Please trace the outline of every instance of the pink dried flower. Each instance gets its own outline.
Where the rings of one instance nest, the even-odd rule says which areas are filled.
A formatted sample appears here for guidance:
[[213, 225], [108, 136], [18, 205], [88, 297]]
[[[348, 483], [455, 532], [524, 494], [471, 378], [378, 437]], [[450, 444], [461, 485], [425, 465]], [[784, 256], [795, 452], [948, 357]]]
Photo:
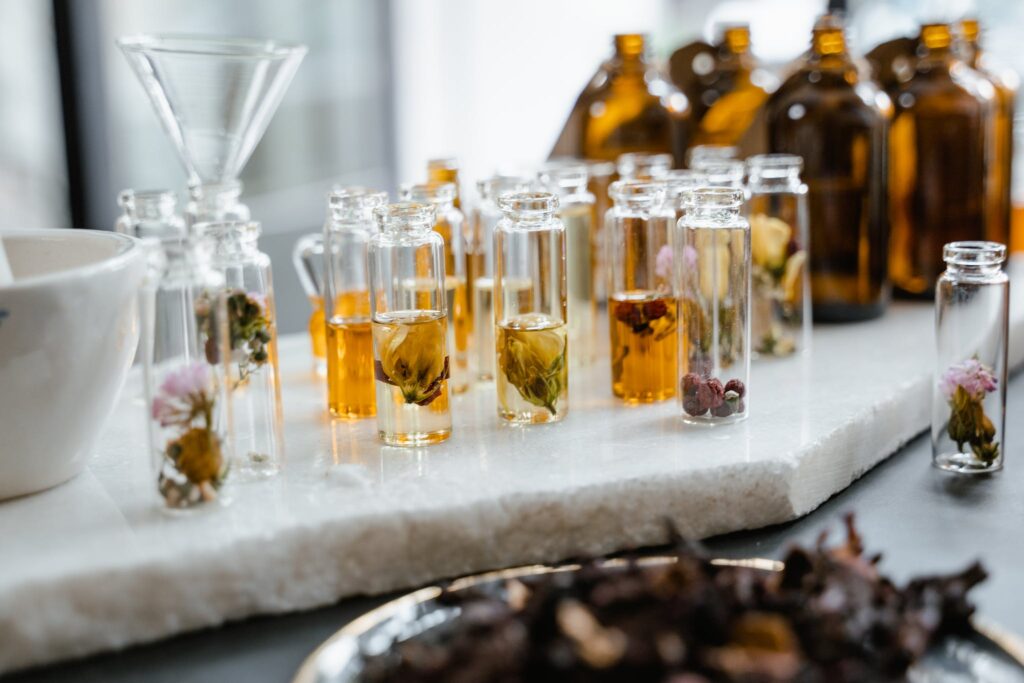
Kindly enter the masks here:
[[153, 401], [151, 408], [152, 419], [159, 421], [161, 427], [166, 427], [178, 421], [179, 411], [172, 403], [161, 396], [157, 396]]
[[940, 380], [940, 387], [947, 399], [952, 399], [958, 387], [962, 387], [967, 394], [977, 400], [981, 400], [985, 394], [997, 390], [997, 381], [991, 369], [976, 358], [972, 358], [949, 367], [942, 376]]
[[696, 268], [698, 259], [698, 252], [693, 246], [689, 245], [684, 247], [683, 254], [683, 264], [688, 271], [692, 271], [692, 269]]
[[670, 246], [665, 245], [661, 247], [656, 256], [655, 265], [655, 272], [657, 277], [665, 279], [671, 279], [673, 268], [673, 253]]
[[[211, 382], [211, 377], [208, 365], [201, 361], [195, 361], [189, 365], [168, 374], [160, 388], [160, 392], [163, 398], [173, 399], [178, 398], [184, 399], [190, 396], [202, 394], [209, 390]], [[154, 401], [154, 418], [158, 401], [161, 397]]]

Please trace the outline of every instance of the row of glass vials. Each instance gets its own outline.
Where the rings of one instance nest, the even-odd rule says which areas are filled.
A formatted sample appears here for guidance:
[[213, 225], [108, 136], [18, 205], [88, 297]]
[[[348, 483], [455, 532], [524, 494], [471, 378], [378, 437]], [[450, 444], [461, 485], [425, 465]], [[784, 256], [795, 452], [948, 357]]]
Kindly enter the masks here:
[[[723, 423], [745, 418], [749, 358], [754, 355], [787, 355], [806, 347], [809, 336], [805, 189], [800, 180], [800, 158], [787, 155], [765, 155], [738, 162], [732, 148], [694, 148], [689, 170], [672, 170], [670, 155], [626, 154], [615, 165], [564, 159], [545, 164], [534, 177], [497, 175], [478, 182], [479, 198], [467, 222], [460, 208], [457, 175], [450, 160], [432, 162], [432, 181], [400, 188], [401, 203], [388, 205], [384, 193], [360, 188], [338, 188], [329, 198], [329, 217], [322, 234], [301, 239], [294, 258], [316, 308], [310, 325], [315, 347], [326, 358], [329, 408], [336, 418], [378, 417], [380, 437], [387, 443], [423, 445], [449, 436], [448, 398], [481, 381], [495, 381], [500, 418], [521, 424], [562, 420], [568, 409], [569, 371], [598, 362], [598, 308], [608, 308], [612, 392], [626, 402], [643, 403], [679, 396], [684, 420], [701, 423]], [[594, 190], [603, 188], [614, 205], [602, 214]], [[616, 170], [622, 180], [603, 184]]]

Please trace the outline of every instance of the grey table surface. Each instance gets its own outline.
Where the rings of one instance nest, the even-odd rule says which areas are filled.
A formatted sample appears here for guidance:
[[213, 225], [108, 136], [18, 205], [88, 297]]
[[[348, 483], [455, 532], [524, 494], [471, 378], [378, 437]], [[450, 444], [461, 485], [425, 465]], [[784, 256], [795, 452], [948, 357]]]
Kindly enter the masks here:
[[[930, 442], [924, 434], [806, 517], [786, 524], [713, 538], [705, 543], [713, 554], [725, 557], [779, 557], [791, 542], [813, 543], [823, 529], [831, 528], [834, 539], [841, 535], [840, 520], [845, 512], [854, 512], [869, 550], [883, 553], [883, 570], [900, 582], [912, 575], [957, 569], [980, 557], [992, 576], [975, 594], [981, 616], [1024, 635], [1024, 465], [1018, 440], [1024, 420], [1024, 376], [1010, 383], [1007, 429], [1010, 440], [1006, 470], [992, 476], [970, 477], [949, 475], [930, 468]], [[287, 682], [308, 654], [345, 623], [394, 596], [349, 598], [335, 605], [309, 612], [251, 619], [119, 652], [13, 674], [2, 679], [6, 683], [109, 682], [147, 681], [172, 683], [247, 682]]]

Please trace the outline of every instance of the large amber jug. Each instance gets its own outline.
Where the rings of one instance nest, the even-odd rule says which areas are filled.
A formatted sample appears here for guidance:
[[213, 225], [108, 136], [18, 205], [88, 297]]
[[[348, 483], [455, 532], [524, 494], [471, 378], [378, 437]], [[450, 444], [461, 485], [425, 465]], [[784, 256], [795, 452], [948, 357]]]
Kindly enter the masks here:
[[872, 318], [882, 314], [888, 302], [887, 255], [889, 228], [885, 182], [887, 161], [887, 128], [892, 109], [889, 99], [875, 83], [861, 73], [847, 49], [843, 25], [837, 14], [821, 18], [813, 31], [812, 47], [798, 68], [769, 99], [766, 108], [770, 151], [795, 154], [804, 158], [804, 179], [807, 185], [810, 220], [810, 266], [814, 320], [849, 321]]
[[645, 36], [640, 34], [621, 34], [614, 37], [615, 55], [603, 64], [579, 97], [550, 156], [570, 156], [595, 160], [614, 161], [624, 152], [661, 152], [673, 154], [677, 166], [682, 166], [690, 134], [690, 108], [686, 97], [671, 84], [648, 58]]
[[990, 216], [988, 195], [990, 183], [995, 182], [997, 169], [992, 160], [995, 97], [993, 85], [962, 61], [953, 48], [953, 34], [950, 24], [924, 24], [919, 37], [918, 57], [912, 77], [894, 90], [895, 113], [890, 133], [890, 165], [889, 180], [892, 229], [890, 272], [896, 292], [911, 297], [927, 298], [933, 295], [935, 280], [944, 268], [942, 253], [944, 244], [960, 240], [984, 240], [989, 231], [985, 225]]
[[961, 45], [964, 62], [987, 78], [994, 88], [995, 103], [992, 156], [990, 164], [994, 165], [994, 180], [989, 189], [989, 211], [987, 239], [1008, 245], [1011, 218], [1011, 184], [1014, 148], [1013, 130], [1014, 126], [1015, 102], [1020, 83], [1018, 75], [1012, 69], [1000, 63], [980, 47], [980, 23], [975, 19], [966, 19], [960, 22]]

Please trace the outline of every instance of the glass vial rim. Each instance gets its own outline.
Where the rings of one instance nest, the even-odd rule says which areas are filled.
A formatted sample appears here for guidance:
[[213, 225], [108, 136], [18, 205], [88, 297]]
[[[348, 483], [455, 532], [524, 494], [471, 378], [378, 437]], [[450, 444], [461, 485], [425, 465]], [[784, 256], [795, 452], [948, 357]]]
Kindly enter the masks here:
[[538, 171], [537, 179], [543, 186], [563, 195], [572, 195], [585, 192], [589, 178], [589, 171], [584, 163], [572, 163], [547, 164], [542, 170]]
[[674, 161], [673, 155], [666, 153], [630, 152], [619, 155], [616, 161], [616, 170], [621, 178], [633, 178], [639, 169], [646, 169], [648, 177], [658, 177], [672, 168]]
[[526, 191], [524, 192], [508, 192], [499, 196], [497, 202], [504, 215], [510, 220], [519, 221], [537, 222], [552, 217], [559, 206], [559, 198], [555, 193], [544, 191]]
[[403, 201], [379, 206], [373, 210], [374, 220], [382, 233], [425, 232], [432, 230], [436, 214], [435, 207], [431, 204], [409, 201]]
[[236, 199], [241, 196], [244, 188], [243, 183], [239, 180], [227, 180], [222, 182], [204, 183], [198, 183], [190, 184], [188, 190], [190, 198], [195, 201], [214, 200], [224, 199], [225, 200]]
[[124, 210], [126, 214], [149, 218], [157, 218], [172, 215], [176, 209], [178, 198], [177, 193], [169, 189], [146, 189], [140, 190], [128, 188], [121, 191], [118, 195], [117, 200], [118, 206]]
[[727, 185], [732, 186], [742, 185], [746, 174], [746, 166], [743, 161], [730, 159], [716, 159], [705, 161], [696, 165], [696, 169], [704, 173], [708, 185], [715, 186]]
[[1004, 244], [990, 241], [958, 241], [945, 244], [943, 248], [943, 259], [946, 264], [956, 267], [977, 267], [1000, 266], [1006, 261], [1007, 248]]
[[712, 210], [717, 211], [733, 211], [738, 213], [745, 199], [743, 189], [709, 186], [703, 186], [691, 190], [687, 193], [685, 205], [687, 209], [698, 211]]
[[355, 218], [373, 221], [373, 211], [377, 208], [386, 204], [388, 198], [386, 192], [363, 186], [335, 186], [328, 195], [328, 206], [331, 217], [337, 220], [348, 218]]
[[216, 244], [233, 238], [244, 244], [250, 243], [254, 245], [262, 233], [262, 227], [259, 221], [245, 220], [224, 220], [222, 221], [206, 221], [197, 223], [192, 227], [196, 234], [210, 239]]
[[640, 180], [628, 179], [615, 181], [609, 188], [609, 195], [617, 207], [643, 208], [658, 206], [663, 200], [665, 191], [664, 183], [652, 180]]
[[686, 153], [686, 164], [688, 168], [693, 169], [700, 170], [700, 164], [715, 160], [736, 160], [739, 156], [739, 152], [738, 147], [731, 145], [702, 144], [693, 146], [689, 148]]
[[526, 191], [530, 186], [532, 181], [527, 176], [496, 174], [490, 177], [478, 180], [476, 184], [477, 190], [481, 200], [496, 200], [498, 196], [506, 192], [513, 192]]
[[399, 189], [399, 197], [403, 201], [440, 206], [446, 206], [454, 203], [457, 193], [456, 185], [451, 182], [429, 182], [425, 183], [406, 183], [401, 185]]

